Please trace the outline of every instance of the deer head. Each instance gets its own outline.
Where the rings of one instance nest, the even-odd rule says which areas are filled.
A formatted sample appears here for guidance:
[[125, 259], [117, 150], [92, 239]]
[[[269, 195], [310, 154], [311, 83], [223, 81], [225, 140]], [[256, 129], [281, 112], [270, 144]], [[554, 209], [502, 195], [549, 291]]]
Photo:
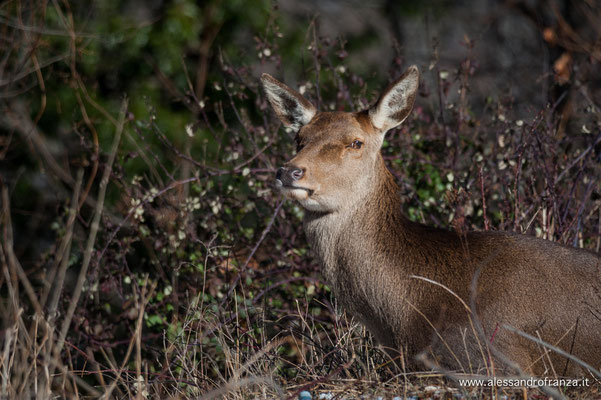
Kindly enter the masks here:
[[383, 166], [381, 162], [380, 149], [386, 132], [402, 123], [408, 116], [414, 104], [419, 81], [419, 73], [416, 66], [411, 66], [406, 72], [386, 89], [374, 106], [367, 110], [356, 112], [320, 112], [300, 94], [267, 74], [263, 74], [261, 79], [269, 101], [282, 123], [296, 132], [297, 155], [277, 171], [276, 185], [285, 196], [298, 201], [307, 210], [318, 212], [335, 212], [354, 203], [369, 193], [375, 179]]

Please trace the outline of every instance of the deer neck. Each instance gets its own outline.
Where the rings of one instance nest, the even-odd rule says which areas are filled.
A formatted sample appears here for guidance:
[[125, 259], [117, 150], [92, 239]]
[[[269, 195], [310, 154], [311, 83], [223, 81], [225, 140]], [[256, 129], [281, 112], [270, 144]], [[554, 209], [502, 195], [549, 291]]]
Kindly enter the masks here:
[[[402, 213], [402, 203], [398, 194], [399, 188], [394, 181], [393, 177], [385, 166], [382, 158], [378, 157], [375, 168], [376, 172], [365, 194], [343, 209], [334, 212], [326, 213], [307, 212], [304, 219], [304, 229], [312, 248], [321, 264], [323, 273], [328, 281], [337, 279], [335, 275], [341, 273], [341, 269], [352, 274], [358, 269], [362, 269], [370, 259], [385, 257], [384, 253], [397, 253], [397, 249], [391, 249], [390, 246], [399, 246], [399, 238], [405, 235], [410, 223]], [[394, 237], [397, 240], [386, 240]]]

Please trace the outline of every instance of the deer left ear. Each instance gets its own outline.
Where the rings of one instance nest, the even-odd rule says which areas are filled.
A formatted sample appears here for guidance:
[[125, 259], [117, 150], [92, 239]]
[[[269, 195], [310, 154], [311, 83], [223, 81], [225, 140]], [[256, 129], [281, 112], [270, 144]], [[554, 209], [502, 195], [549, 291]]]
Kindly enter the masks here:
[[388, 87], [381, 96], [377, 103], [369, 110], [369, 116], [372, 124], [379, 132], [383, 134], [387, 131], [399, 125], [406, 119], [413, 107], [415, 100], [419, 83], [419, 69], [414, 65], [407, 69], [405, 73]]
[[284, 124], [294, 130], [298, 130], [303, 126], [309, 123], [317, 111], [315, 107], [299, 93], [274, 78], [268, 74], [264, 73], [261, 77], [261, 80], [269, 101], [276, 114]]

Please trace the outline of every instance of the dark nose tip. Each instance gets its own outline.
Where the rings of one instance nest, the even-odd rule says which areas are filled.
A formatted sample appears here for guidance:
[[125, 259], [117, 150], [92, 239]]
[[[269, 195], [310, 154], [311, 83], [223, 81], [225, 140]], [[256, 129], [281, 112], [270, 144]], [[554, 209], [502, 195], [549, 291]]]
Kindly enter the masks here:
[[294, 181], [298, 181], [302, 178], [304, 174], [303, 170], [299, 168], [294, 166], [286, 167], [279, 168], [276, 174], [276, 179], [281, 181], [282, 185], [287, 186], [291, 186]]

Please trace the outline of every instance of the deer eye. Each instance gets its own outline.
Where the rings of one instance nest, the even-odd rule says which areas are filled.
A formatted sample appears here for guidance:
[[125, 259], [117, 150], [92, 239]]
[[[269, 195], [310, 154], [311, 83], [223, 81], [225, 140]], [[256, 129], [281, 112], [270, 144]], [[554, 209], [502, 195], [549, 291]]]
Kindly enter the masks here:
[[347, 146], [353, 149], [360, 149], [362, 146], [363, 144], [364, 143], [358, 140], [354, 140], [352, 143]]

